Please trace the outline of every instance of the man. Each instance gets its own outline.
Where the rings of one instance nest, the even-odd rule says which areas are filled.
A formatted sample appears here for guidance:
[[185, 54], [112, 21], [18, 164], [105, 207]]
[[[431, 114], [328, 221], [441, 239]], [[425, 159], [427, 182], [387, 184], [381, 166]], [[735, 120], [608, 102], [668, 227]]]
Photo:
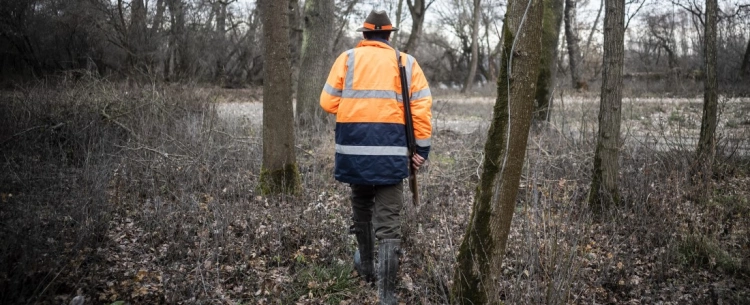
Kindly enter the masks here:
[[[350, 231], [356, 235], [358, 250], [355, 254], [355, 268], [364, 279], [372, 283], [378, 277], [378, 287], [381, 304], [395, 304], [394, 288], [397, 276], [401, 237], [400, 211], [403, 205], [403, 179], [409, 176], [409, 163], [417, 170], [427, 159], [430, 148], [432, 99], [427, 81], [420, 67], [412, 56], [396, 51], [389, 42], [391, 32], [397, 31], [384, 11], [372, 11], [358, 31], [363, 33], [364, 39], [356, 47], [341, 54], [334, 63], [321, 95], [320, 104], [325, 111], [336, 115], [336, 132], [335, 178], [339, 181], [350, 184], [353, 222]], [[416, 154], [408, 156], [404, 111], [401, 93], [401, 86], [397, 57], [405, 67], [416, 142]], [[374, 246], [374, 236], [379, 240], [377, 277], [375, 273]]]

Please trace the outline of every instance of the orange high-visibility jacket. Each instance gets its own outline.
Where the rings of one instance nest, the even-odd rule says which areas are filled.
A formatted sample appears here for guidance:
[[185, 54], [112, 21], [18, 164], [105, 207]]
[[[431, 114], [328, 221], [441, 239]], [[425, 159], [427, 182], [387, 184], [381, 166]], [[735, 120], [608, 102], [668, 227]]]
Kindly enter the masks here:
[[[363, 40], [356, 47], [341, 54], [334, 63], [320, 98], [321, 107], [326, 111], [336, 115], [336, 141], [335, 178], [343, 183], [377, 185], [396, 184], [408, 176], [408, 161], [404, 113], [396, 51], [385, 42], [373, 40]], [[406, 69], [407, 82], [409, 86], [410, 102], [418, 154], [426, 159], [429, 153], [431, 140], [431, 110], [432, 98], [427, 81], [419, 65], [412, 56], [401, 52], [401, 60]]]

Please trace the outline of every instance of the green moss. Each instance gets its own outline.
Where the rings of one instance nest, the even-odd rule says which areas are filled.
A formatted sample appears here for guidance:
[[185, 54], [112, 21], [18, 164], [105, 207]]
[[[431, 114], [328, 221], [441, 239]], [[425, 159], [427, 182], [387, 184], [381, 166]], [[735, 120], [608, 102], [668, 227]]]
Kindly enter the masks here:
[[537, 79], [535, 98], [536, 103], [534, 120], [539, 121], [543, 121], [547, 119], [550, 105], [549, 104], [551, 98], [550, 85], [554, 80], [553, 69], [557, 69], [555, 65], [558, 46], [559, 32], [562, 16], [562, 0], [544, 0], [543, 21], [542, 50], [540, 61], [539, 75]]
[[[458, 265], [454, 277], [454, 285], [452, 293], [452, 304], [485, 304], [488, 302], [485, 288], [481, 286], [483, 281], [483, 272], [489, 270], [490, 259], [489, 255], [482, 255], [477, 253], [492, 253], [495, 246], [490, 230], [490, 219], [492, 208], [493, 185], [496, 177], [499, 173], [501, 158], [505, 150], [508, 114], [508, 92], [513, 81], [508, 79], [507, 73], [500, 73], [497, 83], [498, 95], [493, 111], [493, 117], [488, 134], [488, 139], [502, 139], [498, 141], [486, 141], [484, 153], [483, 167], [480, 182], [476, 190], [477, 195], [473, 204], [472, 214], [457, 256]], [[514, 39], [513, 33], [504, 26], [504, 52], [502, 58], [501, 71], [508, 71], [508, 61], [505, 55], [509, 53]]]
[[296, 162], [285, 165], [282, 169], [272, 170], [265, 168], [261, 169], [259, 188], [260, 193], [264, 195], [277, 194], [295, 194], [299, 192], [300, 186], [300, 176]]

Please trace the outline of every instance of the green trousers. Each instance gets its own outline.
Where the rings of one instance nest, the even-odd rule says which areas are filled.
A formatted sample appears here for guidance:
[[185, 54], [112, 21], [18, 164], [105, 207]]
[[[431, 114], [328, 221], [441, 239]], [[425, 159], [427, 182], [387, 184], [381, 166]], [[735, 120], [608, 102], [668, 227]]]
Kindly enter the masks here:
[[376, 239], [401, 239], [401, 210], [403, 206], [403, 183], [399, 183], [394, 185], [350, 185], [352, 192], [351, 198], [353, 214], [352, 218], [354, 222], [372, 222], [375, 232]]

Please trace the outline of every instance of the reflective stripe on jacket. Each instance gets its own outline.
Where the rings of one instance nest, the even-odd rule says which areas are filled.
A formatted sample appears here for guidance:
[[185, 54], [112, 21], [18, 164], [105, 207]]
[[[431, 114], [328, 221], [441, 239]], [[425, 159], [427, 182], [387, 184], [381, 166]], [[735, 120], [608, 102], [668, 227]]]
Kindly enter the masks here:
[[[335, 178], [344, 183], [373, 185], [396, 184], [408, 176], [408, 165], [403, 103], [401, 95], [401, 86], [395, 50], [386, 43], [372, 40], [363, 40], [354, 48], [343, 53], [336, 59], [320, 97], [321, 107], [326, 111], [336, 115], [336, 143]], [[426, 159], [429, 155], [431, 134], [431, 110], [432, 98], [427, 81], [420, 67], [412, 56], [401, 53], [402, 63], [405, 67], [411, 103], [410, 102], [418, 154]]]

